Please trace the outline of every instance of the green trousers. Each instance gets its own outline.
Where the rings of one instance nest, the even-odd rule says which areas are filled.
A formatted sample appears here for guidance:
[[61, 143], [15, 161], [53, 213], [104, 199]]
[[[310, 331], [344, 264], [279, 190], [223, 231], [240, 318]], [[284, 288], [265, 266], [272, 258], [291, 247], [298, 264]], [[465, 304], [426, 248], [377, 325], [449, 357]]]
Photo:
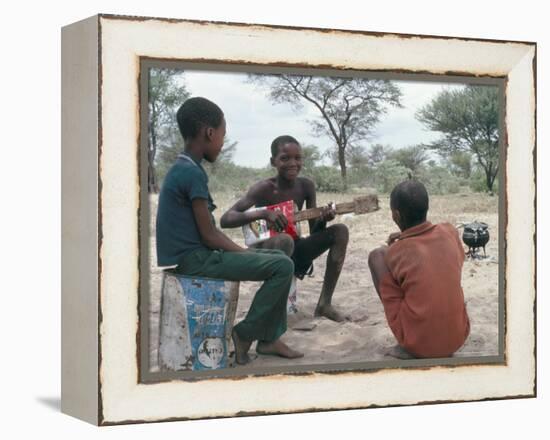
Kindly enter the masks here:
[[244, 320], [237, 324], [234, 328], [241, 340], [252, 341], [257, 340], [270, 342], [278, 339], [287, 330], [287, 300], [294, 271], [294, 265], [291, 259], [280, 250], [268, 249], [259, 249], [242, 252], [228, 252], [220, 250], [214, 250], [200, 249], [185, 256], [176, 271], [183, 275], [213, 278], [234, 281], [265, 281], [255, 295], [249, 310]]

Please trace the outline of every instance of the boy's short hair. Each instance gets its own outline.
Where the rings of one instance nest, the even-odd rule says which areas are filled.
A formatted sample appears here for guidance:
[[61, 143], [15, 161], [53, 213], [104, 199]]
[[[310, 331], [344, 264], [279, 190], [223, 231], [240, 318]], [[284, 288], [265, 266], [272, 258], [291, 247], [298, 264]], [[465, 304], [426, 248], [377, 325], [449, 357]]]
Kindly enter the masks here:
[[300, 146], [300, 143], [293, 137], [289, 135], [283, 135], [274, 139], [271, 145], [271, 154], [273, 158], [278, 154], [280, 146], [284, 145], [288, 143], [294, 143]]
[[203, 126], [218, 128], [222, 122], [224, 115], [220, 107], [208, 99], [201, 97], [193, 97], [185, 101], [178, 110], [176, 116], [179, 129], [184, 140], [196, 137]]
[[407, 225], [412, 225], [417, 224], [426, 220], [427, 212], [429, 208], [429, 199], [427, 191], [424, 185], [418, 181], [409, 179], [396, 185], [392, 191], [390, 197], [390, 207], [398, 211]]

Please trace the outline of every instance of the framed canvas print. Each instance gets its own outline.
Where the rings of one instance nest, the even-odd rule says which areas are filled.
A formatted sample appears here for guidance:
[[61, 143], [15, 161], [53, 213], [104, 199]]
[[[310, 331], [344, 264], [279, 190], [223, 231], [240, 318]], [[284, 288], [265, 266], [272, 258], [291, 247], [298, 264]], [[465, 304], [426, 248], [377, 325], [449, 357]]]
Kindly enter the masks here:
[[530, 43], [103, 15], [99, 15], [62, 28], [62, 187], [63, 193], [62, 408], [65, 413], [99, 425], [494, 399], [536, 396], [535, 274], [536, 132], [535, 124], [536, 44]]

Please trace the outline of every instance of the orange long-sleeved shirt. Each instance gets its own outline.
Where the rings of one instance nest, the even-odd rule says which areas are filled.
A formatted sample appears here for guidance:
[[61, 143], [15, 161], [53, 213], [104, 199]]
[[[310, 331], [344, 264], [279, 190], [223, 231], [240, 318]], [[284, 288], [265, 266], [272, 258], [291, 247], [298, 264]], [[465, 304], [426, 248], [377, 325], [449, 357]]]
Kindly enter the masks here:
[[398, 240], [389, 247], [385, 259], [386, 264], [391, 272], [380, 281], [380, 295], [389, 325], [399, 344], [417, 357], [448, 357], [463, 345], [469, 333], [470, 326], [461, 285], [461, 274], [465, 255], [456, 228], [447, 223], [434, 225], [429, 222], [425, 222], [402, 232]]

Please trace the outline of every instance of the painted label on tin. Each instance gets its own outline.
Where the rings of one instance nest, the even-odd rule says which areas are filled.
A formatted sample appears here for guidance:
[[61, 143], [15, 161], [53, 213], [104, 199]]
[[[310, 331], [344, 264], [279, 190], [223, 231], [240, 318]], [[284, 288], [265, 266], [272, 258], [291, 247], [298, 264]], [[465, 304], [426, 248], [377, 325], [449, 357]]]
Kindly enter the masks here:
[[219, 280], [212, 280], [184, 278], [180, 278], [185, 296], [187, 312], [189, 334], [193, 356], [193, 370], [202, 370], [222, 368], [227, 367], [227, 350], [225, 338], [226, 313], [227, 307], [225, 283]]
[[197, 352], [197, 356], [198, 360], [204, 367], [214, 369], [220, 368], [221, 365], [224, 359], [225, 350], [224, 345], [224, 340], [221, 338], [205, 338], [198, 347]]

